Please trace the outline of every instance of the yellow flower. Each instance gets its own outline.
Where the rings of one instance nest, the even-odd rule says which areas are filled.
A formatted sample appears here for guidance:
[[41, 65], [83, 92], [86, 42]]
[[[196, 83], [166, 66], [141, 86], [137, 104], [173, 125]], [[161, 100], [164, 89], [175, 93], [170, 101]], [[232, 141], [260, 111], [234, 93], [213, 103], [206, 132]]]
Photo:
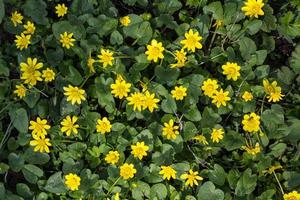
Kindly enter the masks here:
[[87, 61], [87, 65], [90, 73], [95, 73], [94, 64], [96, 62], [95, 59], [93, 59], [90, 55]]
[[117, 163], [119, 160], [119, 156], [120, 156], [118, 152], [119, 151], [109, 151], [107, 155], [105, 157], [105, 161], [109, 164], [113, 164], [113, 165]]
[[159, 174], [163, 175], [163, 179], [165, 179], [170, 180], [171, 178], [175, 179], [176, 178], [176, 174], [177, 172], [170, 166], [161, 166], [161, 172], [160, 170]]
[[244, 131], [253, 132], [258, 132], [260, 129], [260, 116], [259, 116], [252, 112], [253, 113], [247, 114], [245, 114], [243, 118], [242, 125], [243, 123], [243, 129]]
[[145, 145], [145, 143], [143, 142], [138, 142], [134, 145], [131, 145], [131, 149], [132, 149], [131, 153], [135, 158], [139, 158], [141, 161], [143, 157], [146, 156], [147, 156], [147, 151], [149, 150], [149, 146]]
[[129, 16], [123, 16], [125, 17], [121, 17], [119, 21], [120, 21], [120, 23], [124, 26], [130, 26], [128, 25], [132, 22], [131, 21]]
[[141, 111], [142, 109], [143, 104], [144, 106], [144, 94], [143, 94], [139, 92], [134, 92], [136, 93], [132, 93], [129, 97], [127, 97], [128, 102], [129, 100], [128, 105], [133, 105], [133, 109], [136, 110]]
[[71, 191], [75, 191], [79, 189], [81, 179], [78, 175], [71, 173], [69, 173], [69, 174], [65, 176], [65, 184]]
[[113, 200], [120, 200], [119, 193], [118, 191], [115, 195]]
[[186, 55], [186, 51], [185, 53], [184, 49], [179, 50], [181, 51], [176, 50], [175, 53], [175, 60], [178, 62], [174, 64], [171, 64], [171, 68], [178, 68], [176, 67], [180, 68], [184, 66], [186, 62], [187, 58]]
[[193, 185], [197, 185], [196, 186], [198, 185], [198, 181], [204, 180], [203, 179], [202, 177], [198, 175], [198, 172], [194, 172], [193, 170], [189, 170], [189, 172], [187, 173], [182, 174], [180, 177], [181, 179], [186, 180], [185, 184], [186, 186], [190, 185], [188, 186], [193, 187]]
[[50, 82], [54, 80], [55, 78], [55, 73], [52, 69], [48, 68], [47, 69], [42, 71], [42, 77], [43, 77], [45, 82]]
[[154, 112], [152, 111], [156, 108], [158, 108], [158, 105], [157, 104], [160, 100], [156, 98], [155, 97], [155, 93], [152, 93], [152, 94], [148, 91], [146, 91], [143, 97], [143, 109], [147, 109], [147, 107], [149, 111], [152, 112]]
[[174, 126], [174, 122], [172, 118], [168, 123], [165, 122], [164, 124], [163, 133], [162, 135], [168, 139], [171, 140], [169, 139], [175, 140], [177, 136], [178, 134], [179, 136], [179, 130], [178, 132], [179, 126]]
[[184, 45], [183, 48], [184, 49], [186, 49], [190, 51], [195, 52], [195, 49], [200, 49], [202, 48], [202, 44], [199, 42], [203, 39], [202, 38], [196, 30], [195, 32], [195, 34], [191, 28], [189, 31], [185, 33], [185, 39], [180, 42], [180, 43]]
[[104, 68], [108, 66], [108, 65], [111, 66], [113, 65], [114, 58], [113, 56], [113, 52], [112, 52], [109, 50], [101, 49], [101, 53], [98, 56], [99, 60], [100, 58], [99, 62], [104, 64], [103, 65]]
[[147, 51], [145, 53], [147, 56], [147, 60], [157, 62], [159, 58], [160, 59], [163, 59], [164, 57], [163, 53], [164, 49], [164, 47], [163, 47], [161, 42], [157, 42], [154, 38], [153, 40], [152, 38], [151, 45], [147, 45]]
[[228, 105], [225, 103], [231, 99], [232, 98], [228, 97], [229, 92], [227, 91], [223, 92], [223, 89], [219, 89], [221, 90], [215, 92], [212, 97], [213, 101], [212, 99], [212, 103], [214, 103], [218, 108], [222, 105], [224, 106]]
[[42, 81], [41, 74], [41, 72], [37, 70], [43, 67], [43, 63], [37, 63], [37, 59], [35, 58], [31, 59], [33, 58], [29, 58], [31, 57], [27, 58], [27, 63], [21, 62], [20, 65], [20, 69], [22, 73], [21, 78], [21, 79], [25, 80], [25, 84], [30, 84], [28, 85], [33, 86], [37, 84], [37, 81]]
[[281, 94], [281, 87], [277, 86], [277, 81], [274, 81], [270, 84], [268, 80], [263, 80], [264, 89], [266, 93], [268, 96], [267, 95], [268, 101], [269, 102], [277, 102], [281, 100], [284, 95]]
[[66, 13], [67, 15], [67, 12], [68, 8], [64, 5], [66, 4], [59, 4], [55, 7], [56, 11], [55, 13], [56, 13], [58, 17], [63, 17]]
[[22, 24], [23, 16], [19, 13], [16, 11], [12, 13], [11, 16], [11, 20], [16, 28], [17, 24]]
[[246, 16], [258, 18], [260, 14], [262, 16], [264, 15], [264, 11], [262, 9], [264, 5], [263, 0], [248, 0], [244, 3], [246, 4], [242, 7], [242, 12], [243, 10]]
[[29, 44], [31, 44], [30, 38], [31, 40], [31, 35], [24, 35], [24, 33], [21, 33], [21, 35], [16, 35], [16, 39], [14, 40], [16, 44], [16, 47], [21, 50], [26, 49], [27, 49]]
[[32, 34], [30, 35], [34, 34], [36, 28], [34, 24], [35, 23], [33, 23], [29, 21], [27, 21], [27, 24], [24, 24], [25, 31], [22, 33], [27, 34]]
[[64, 94], [67, 98], [67, 101], [71, 101], [71, 104], [74, 105], [76, 103], [80, 105], [82, 101], [86, 100], [85, 96], [83, 95], [85, 95], [85, 91], [84, 90], [77, 87], [76, 86], [74, 87], [70, 85], [67, 87], [63, 87], [64, 91], [65, 91]]
[[103, 117], [102, 119], [98, 119], [97, 122], [96, 128], [98, 133], [104, 134], [110, 132], [111, 130], [112, 125], [111, 124], [109, 120], [108, 121], [107, 117]]
[[180, 87], [175, 86], [175, 89], [171, 91], [171, 93], [174, 99], [175, 98], [177, 100], [183, 100], [184, 97], [187, 96], [187, 88], [186, 88], [182, 86], [178, 86]]
[[130, 91], [131, 84], [126, 82], [120, 75], [116, 80], [114, 84], [110, 84], [112, 85], [110, 86], [112, 90], [111, 92], [114, 96], [115, 97], [120, 99], [124, 99], [123, 98], [128, 96], [128, 94]]
[[207, 79], [207, 80], [203, 82], [203, 84], [201, 88], [206, 96], [211, 97], [216, 93], [219, 86], [218, 85], [217, 80]]
[[221, 140], [222, 140], [224, 136], [223, 137], [224, 133], [223, 129], [215, 129], [214, 127], [211, 134], [211, 138], [213, 142], [219, 143], [220, 141]]
[[78, 134], [78, 130], [77, 130], [79, 127], [78, 123], [77, 125], [76, 123], [78, 119], [78, 117], [77, 116], [73, 116], [72, 118], [69, 116], [67, 116], [60, 124], [62, 125], [61, 130], [62, 133], [66, 132], [66, 135], [69, 136], [72, 134], [70, 133]]
[[240, 75], [240, 66], [236, 63], [232, 63], [228, 62], [224, 65], [222, 65], [223, 73], [225, 75], [226, 75], [227, 80], [233, 79], [232, 80], [236, 81]]
[[275, 165], [270, 167], [266, 170], [263, 171], [263, 173], [267, 173], [270, 174], [275, 173], [275, 171], [284, 168], [279, 164], [277, 165]]
[[248, 154], [255, 155], [261, 152], [261, 149], [259, 143], [257, 143], [256, 142], [255, 147], [252, 147], [248, 145], [246, 146], [242, 146], [242, 150], [243, 148]]
[[14, 94], [15, 94], [21, 99], [26, 96], [26, 90], [27, 90], [25, 86], [22, 84], [18, 85], [16, 85], [16, 89], [14, 90]]
[[42, 119], [39, 117], [37, 117], [36, 121], [31, 120], [30, 123], [29, 130], [32, 130], [32, 136], [36, 135], [39, 136], [43, 136], [47, 135], [47, 130], [51, 128], [51, 126], [46, 123], [48, 123], [46, 119]]
[[124, 164], [120, 167], [120, 176], [124, 179], [126, 180], [129, 179], [133, 178], [137, 171], [134, 166], [135, 165], [131, 164], [126, 163]]
[[251, 92], [245, 91], [243, 95], [242, 94], [242, 98], [245, 99], [243, 100], [247, 102], [252, 100], [253, 98], [253, 96]]
[[74, 43], [72, 43], [76, 40], [73, 37], [73, 33], [69, 33], [65, 32], [62, 34], [60, 34], [60, 41], [62, 45], [62, 47], [64, 47], [68, 49], [73, 46], [74, 46]]
[[300, 200], [300, 193], [299, 193], [296, 191], [292, 191], [292, 192], [284, 194], [283, 196], [284, 200]]
[[203, 144], [204, 145], [208, 145], [208, 143], [205, 136], [201, 134], [202, 135], [197, 135], [193, 137], [193, 139]]
[[49, 147], [50, 145], [51, 147], [51, 142], [50, 144], [49, 139], [44, 136], [46, 135], [32, 135], [33, 139], [33, 140], [30, 141], [30, 145], [34, 147], [34, 151], [36, 152], [38, 151], [42, 153], [44, 152], [48, 153], [50, 152]]
[[215, 28], [217, 29], [223, 26], [223, 20], [219, 19], [221, 20], [216, 20], [214, 24], [213, 23], [213, 27], [217, 27]]

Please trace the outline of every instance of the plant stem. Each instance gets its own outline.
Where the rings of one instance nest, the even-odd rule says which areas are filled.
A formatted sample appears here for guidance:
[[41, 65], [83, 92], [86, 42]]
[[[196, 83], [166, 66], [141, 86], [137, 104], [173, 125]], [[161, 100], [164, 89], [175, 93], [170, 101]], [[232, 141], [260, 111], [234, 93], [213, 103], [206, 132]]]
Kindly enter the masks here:
[[112, 185], [109, 189], [107, 195], [105, 196], [108, 196], [111, 192], [113, 188], [117, 183], [120, 179], [122, 177], [119, 177]]
[[274, 175], [277, 182], [280, 188], [282, 195], [284, 195], [284, 191], [279, 180], [278, 179], [278, 178], [275, 172], [273, 170], [273, 175]]

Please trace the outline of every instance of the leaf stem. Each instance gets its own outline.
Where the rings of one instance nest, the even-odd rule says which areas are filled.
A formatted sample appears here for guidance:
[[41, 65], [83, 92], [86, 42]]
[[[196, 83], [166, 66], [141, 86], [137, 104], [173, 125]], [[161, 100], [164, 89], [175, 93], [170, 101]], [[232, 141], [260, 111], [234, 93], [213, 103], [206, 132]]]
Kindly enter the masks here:
[[273, 170], [273, 174], [280, 188], [282, 195], [284, 195], [284, 191], [279, 180], [278, 179], [278, 178], [275, 172]]

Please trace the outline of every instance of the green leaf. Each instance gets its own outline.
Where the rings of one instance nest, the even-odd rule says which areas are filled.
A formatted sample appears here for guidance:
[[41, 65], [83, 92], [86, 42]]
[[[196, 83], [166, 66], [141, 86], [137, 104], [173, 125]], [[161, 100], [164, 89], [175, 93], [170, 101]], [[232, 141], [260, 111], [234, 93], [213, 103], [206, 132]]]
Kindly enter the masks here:
[[87, 28], [87, 32], [90, 33], [96, 33], [101, 37], [109, 35], [111, 33], [117, 28], [118, 24], [118, 20], [113, 18], [108, 17], [104, 15], [100, 15], [96, 18], [89, 18], [88, 20], [88, 24], [91, 26]]
[[15, 111], [11, 113], [10, 114], [11, 121], [13, 122], [13, 126], [20, 132], [22, 133], [26, 133], [28, 131], [28, 127], [29, 123], [28, 116], [26, 110], [24, 108], [20, 108]]
[[6, 61], [4, 59], [0, 59], [0, 75], [9, 76], [9, 72], [10, 74], [9, 70], [10, 70], [8, 65]]
[[51, 175], [47, 181], [45, 186], [44, 189], [49, 192], [57, 194], [61, 194], [66, 193], [67, 189], [64, 183], [64, 181], [62, 177], [62, 172], [56, 172], [55, 174]]
[[269, 190], [264, 191], [261, 195], [256, 198], [256, 200], [271, 200], [275, 199], [273, 197], [276, 192], [277, 191], [273, 189], [269, 189]]
[[291, 190], [295, 188], [299, 188], [300, 186], [300, 175], [299, 171], [285, 171], [284, 173], [283, 171], [283, 176], [284, 180], [287, 180], [284, 183], [285, 188], [287, 188], [287, 190]]
[[217, 2], [213, 2], [203, 8], [204, 13], [212, 12], [211, 13], [213, 14], [213, 18], [216, 20], [222, 20], [223, 18], [223, 9], [222, 5], [220, 1], [215, 1]]
[[157, 184], [156, 184], [151, 187], [150, 195], [150, 199], [156, 199], [161, 200], [166, 199], [168, 192], [167, 194], [167, 189], [165, 185], [161, 183]]
[[300, 73], [300, 44], [298, 44], [295, 49], [290, 58], [289, 59], [290, 66], [294, 69], [295, 72]]
[[24, 160], [22, 156], [18, 155], [15, 153], [10, 153], [8, 157], [8, 162], [10, 167], [13, 171], [18, 172], [23, 168], [24, 164]]
[[0, 25], [2, 22], [2, 20], [5, 15], [5, 6], [3, 0], [0, 0]]
[[50, 156], [46, 153], [35, 152], [34, 153], [33, 148], [29, 148], [25, 151], [24, 156], [25, 161], [31, 164], [35, 164], [40, 165], [46, 164], [50, 159]]
[[136, 200], [143, 200], [147, 198], [145, 197], [149, 198], [150, 194], [150, 187], [147, 183], [140, 181], [139, 181], [136, 183], [137, 187], [133, 188], [132, 191], [132, 198]]
[[43, 174], [43, 170], [42, 170], [38, 167], [34, 165], [30, 164], [27, 164], [23, 167], [22, 172], [26, 180], [31, 183], [36, 183], [38, 180], [38, 178], [42, 177], [44, 173]]
[[71, 7], [71, 11], [76, 14], [78, 15], [82, 15], [86, 13], [92, 13], [93, 9], [93, 4], [88, 0], [74, 0], [72, 3]]
[[2, 162], [0, 164], [0, 174], [3, 174], [7, 172], [9, 168], [9, 165], [6, 164]]
[[287, 145], [288, 144], [283, 143], [279, 143], [277, 144], [269, 146], [271, 147], [271, 152], [268, 154], [273, 156], [275, 157], [279, 157], [282, 156], [282, 155], [286, 149]]
[[217, 123], [221, 121], [221, 119], [220, 115], [216, 113], [209, 107], [205, 107], [203, 112], [201, 122], [200, 120], [201, 127], [206, 128], [210, 128], [212, 127]]
[[198, 191], [197, 198], [199, 200], [223, 200], [224, 198], [224, 192], [222, 190], [218, 189], [216, 189], [214, 184], [212, 182], [208, 181], [209, 182], [206, 182], [200, 187]]
[[36, 92], [33, 92], [29, 93], [27, 96], [27, 93], [24, 99], [24, 100], [27, 104], [29, 108], [34, 108], [34, 107], [40, 98], [40, 93]]
[[188, 109], [187, 110], [185, 114], [184, 112], [184, 117], [191, 121], [196, 122], [201, 120], [202, 119], [201, 114], [198, 109], [197, 106], [193, 106]]
[[172, 113], [172, 114], [177, 111], [177, 107], [176, 103], [174, 99], [171, 95], [167, 95], [166, 99], [163, 100], [161, 104], [161, 107], [164, 112], [168, 113]]
[[69, 72], [67, 76], [66, 75], [66, 79], [72, 83], [72, 84], [77, 86], [81, 84], [83, 81], [83, 79], [80, 72], [77, 69], [70, 65], [68, 69], [69, 69]]
[[208, 176], [210, 181], [211, 181], [216, 184], [220, 186], [224, 185], [226, 176], [226, 172], [224, 171], [223, 167], [217, 164], [215, 164], [213, 170], [209, 170]]
[[198, 131], [196, 127], [193, 122], [187, 121], [189, 122], [184, 123], [183, 134], [184, 141], [187, 141], [191, 139], [196, 135]]
[[158, 9], [160, 13], [167, 13], [172, 14], [181, 8], [182, 6], [181, 2], [177, 0], [159, 0], [158, 3], [159, 1], [158, 5]]
[[113, 31], [110, 37], [110, 43], [113, 45], [117, 44], [120, 45], [123, 43], [123, 37], [119, 32], [115, 30], [116, 31]]
[[256, 175], [252, 175], [252, 170], [248, 168], [246, 171], [245, 170], [237, 183], [237, 185], [235, 189], [235, 194], [240, 197], [250, 194], [254, 191], [256, 186], [257, 177]]
[[231, 131], [228, 131], [228, 132], [224, 138], [224, 142], [225, 148], [229, 151], [235, 150], [241, 148], [241, 147], [244, 143], [244, 138], [241, 136], [242, 135], [234, 131], [229, 130]]
[[254, 41], [247, 37], [242, 38], [239, 42], [240, 48], [239, 47], [242, 56], [244, 59], [245, 60], [249, 60], [251, 56], [251, 54], [255, 53], [257, 48], [255, 43], [254, 42]]
[[33, 196], [33, 194], [30, 190], [30, 189], [26, 184], [22, 183], [18, 183], [16, 186], [17, 193], [21, 196], [25, 198], [29, 198]]
[[26, 0], [26, 2], [24, 6], [24, 11], [25, 15], [29, 16], [33, 21], [37, 23], [37, 24], [46, 25], [47, 21], [48, 21], [46, 17], [47, 16], [47, 12], [46, 7], [47, 9], [47, 4], [42, 0]]
[[179, 70], [173, 69], [169, 67], [163, 66], [159, 66], [159, 65], [155, 67], [155, 74], [157, 77], [158, 82], [162, 83], [160, 84], [169, 83], [177, 80], [179, 76]]
[[53, 23], [52, 28], [53, 33], [56, 39], [59, 40], [60, 40], [60, 34], [62, 34], [65, 32], [69, 33], [73, 33], [74, 34], [74, 38], [77, 40], [82, 39], [80, 38], [85, 38], [86, 31], [83, 25], [73, 24], [72, 24], [68, 21], [58, 21], [60, 22]]
[[262, 25], [262, 21], [260, 20], [255, 19], [253, 20], [245, 21], [244, 26], [248, 29], [248, 33], [251, 35], [253, 35], [257, 33], [260, 29]]

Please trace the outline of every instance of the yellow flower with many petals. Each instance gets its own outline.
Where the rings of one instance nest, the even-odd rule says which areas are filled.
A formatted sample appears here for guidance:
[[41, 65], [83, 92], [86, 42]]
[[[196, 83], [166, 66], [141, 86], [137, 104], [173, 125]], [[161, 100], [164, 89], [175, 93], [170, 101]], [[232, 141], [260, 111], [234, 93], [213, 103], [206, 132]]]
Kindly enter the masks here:
[[12, 13], [11, 16], [11, 20], [16, 28], [17, 24], [22, 24], [23, 17], [22, 14], [21, 14], [16, 11]]
[[220, 141], [221, 140], [222, 140], [224, 136], [223, 137], [224, 133], [223, 129], [215, 129], [214, 127], [211, 134], [211, 138], [213, 142], [219, 143]]
[[124, 99], [122, 98], [127, 97], [129, 92], [130, 92], [131, 84], [126, 82], [121, 76], [117, 76], [119, 77], [116, 79], [115, 83], [110, 86], [112, 90], [111, 92], [114, 96], [115, 97], [120, 99]]
[[109, 50], [101, 49], [101, 51], [99, 55], [98, 56], [99, 60], [100, 58], [99, 62], [104, 64], [103, 65], [104, 68], [108, 66], [112, 66], [113, 64], [114, 59], [113, 54], [114, 53]]
[[27, 63], [21, 62], [20, 65], [20, 69], [22, 73], [21, 75], [21, 79], [25, 80], [24, 82], [25, 84], [29, 84], [29, 86], [33, 86], [37, 84], [37, 81], [42, 81], [41, 74], [40, 70], [39, 72], [38, 70], [43, 67], [43, 63], [38, 63], [36, 58], [33, 58], [33, 59], [29, 57], [28, 59], [27, 57]]
[[204, 94], [205, 95], [212, 98], [212, 96], [216, 93], [219, 86], [217, 82], [217, 80], [209, 79], [207, 79], [207, 80], [203, 82], [203, 84], [201, 88], [203, 90]]
[[185, 33], [185, 39], [180, 42], [180, 43], [184, 45], [183, 48], [184, 49], [186, 49], [190, 51], [195, 52], [196, 49], [200, 49], [202, 48], [202, 44], [199, 42], [203, 39], [202, 38], [197, 31], [194, 32], [191, 28], [189, 31]]
[[175, 140], [177, 136], [178, 134], [179, 136], [179, 130], [178, 132], [179, 126], [174, 126], [174, 122], [172, 118], [168, 123], [165, 122], [164, 124], [163, 133], [162, 135], [166, 138], [170, 140]]
[[176, 178], [176, 174], [177, 172], [170, 166], [161, 166], [161, 172], [160, 170], [159, 174], [163, 175], [163, 179], [165, 179], [170, 180], [171, 178], [175, 179]]
[[78, 134], [78, 130], [77, 130], [79, 127], [78, 123], [77, 125], [76, 123], [78, 119], [78, 117], [76, 116], [70, 117], [72, 116], [67, 116], [60, 124], [62, 125], [61, 130], [62, 133], [66, 132], [66, 135], [69, 136], [72, 134], [70, 133]]
[[228, 98], [229, 92], [227, 91], [224, 92], [223, 89], [219, 89], [221, 90], [215, 92], [212, 97], [213, 101], [212, 99], [212, 103], [214, 103], [218, 108], [222, 105], [225, 106], [227, 105], [227, 101], [230, 101], [231, 99], [229, 96]]
[[139, 158], [141, 161], [143, 157], [146, 156], [147, 156], [147, 151], [149, 150], [149, 146], [145, 145], [145, 143], [143, 142], [138, 142], [134, 145], [131, 145], [131, 149], [132, 149], [131, 153], [135, 158]]
[[126, 163], [124, 164], [120, 167], [120, 176], [124, 179], [126, 180], [129, 179], [133, 178], [137, 171], [134, 166], [135, 165], [131, 164]]
[[222, 65], [223, 73], [225, 75], [226, 75], [227, 80], [233, 79], [232, 80], [236, 81], [240, 75], [240, 66], [236, 63], [227, 62], [225, 65]]
[[74, 105], [76, 103], [80, 105], [82, 101], [86, 100], [85, 96], [83, 95], [85, 95], [85, 91], [84, 90], [77, 87], [76, 86], [74, 87], [70, 85], [67, 86], [69, 87], [63, 87], [64, 91], [65, 91], [64, 94], [67, 98], [67, 101], [71, 101], [71, 104]]
[[144, 106], [144, 94], [143, 94], [139, 92], [134, 92], [136, 93], [132, 93], [129, 97], [127, 97], [128, 102], [129, 100], [128, 105], [133, 105], [133, 109], [136, 110], [141, 111], [142, 109], [143, 104]]
[[121, 17], [119, 21], [120, 21], [120, 23], [124, 26], [130, 26], [128, 25], [132, 22], [131, 21], [129, 16], [123, 16], [125, 17]]
[[60, 41], [62, 45], [62, 47], [64, 47], [68, 49], [70, 49], [70, 47], [74, 46], [74, 42], [76, 41], [73, 37], [73, 33], [64, 32], [63, 34], [60, 34]]
[[277, 86], [277, 81], [273, 81], [270, 85], [270, 82], [267, 80], [263, 80], [263, 84], [264, 88], [265, 91], [268, 96], [267, 95], [268, 101], [269, 102], [277, 102], [281, 100], [284, 95], [281, 94], [281, 87]]
[[65, 184], [71, 191], [75, 191], [79, 189], [81, 179], [78, 175], [71, 173], [70, 173], [66, 175], [65, 178]]
[[29, 130], [32, 130], [32, 135], [43, 136], [47, 135], [47, 129], [48, 131], [51, 127], [48, 123], [46, 119], [41, 119], [39, 116], [38, 118], [37, 116], [36, 121], [31, 120], [30, 123]]
[[27, 49], [29, 44], [31, 44], [30, 38], [31, 40], [31, 35], [26, 35], [23, 33], [20, 34], [22, 35], [16, 35], [16, 39], [14, 40], [17, 48], [21, 50], [26, 49]]
[[243, 151], [244, 150], [249, 154], [254, 156], [255, 155], [261, 152], [261, 149], [259, 143], [256, 143], [254, 147], [248, 145], [246, 146], [242, 146]]
[[187, 58], [186, 55], [186, 51], [185, 53], [184, 49], [179, 50], [181, 51], [176, 50], [175, 53], [175, 60], [178, 62], [174, 64], [171, 64], [171, 68], [180, 68], [184, 66], [186, 62]]
[[259, 16], [263, 16], [264, 15], [264, 11], [262, 9], [264, 5], [263, 0], [248, 0], [244, 3], [246, 4], [242, 7], [242, 12], [243, 10], [246, 16], [258, 18]]
[[68, 8], [64, 5], [66, 4], [59, 4], [54, 8], [56, 9], [55, 13], [56, 13], [58, 17], [63, 17], [66, 13], [67, 15]]
[[44, 152], [49, 153], [50, 151], [49, 146], [51, 146], [51, 144], [49, 138], [46, 138], [45, 135], [32, 135], [33, 139], [33, 140], [30, 141], [30, 145], [34, 147], [34, 152], [37, 152], [38, 151], [42, 153]]
[[107, 117], [103, 117], [102, 119], [98, 119], [97, 122], [96, 128], [98, 133], [104, 134], [110, 132], [111, 130], [112, 125], [111, 124], [109, 120], [108, 121]]
[[178, 86], [180, 87], [175, 86], [174, 90], [171, 91], [172, 97], [176, 99], [177, 100], [183, 100], [184, 97], [187, 96], [187, 88], [186, 88], [182, 86]]
[[252, 113], [249, 114], [245, 114], [243, 118], [242, 125], [243, 123], [243, 129], [244, 131], [253, 132], [258, 132], [260, 129], [260, 116], [259, 116], [252, 112]]
[[118, 151], [109, 151], [107, 155], [105, 157], [105, 161], [109, 164], [113, 164], [113, 165], [117, 163], [119, 161], [120, 153], [119, 155]]
[[47, 69], [42, 71], [42, 77], [43, 77], [45, 82], [50, 82], [54, 80], [55, 78], [55, 73], [52, 69], [48, 68]]
[[153, 112], [155, 108], [158, 108], [158, 105], [157, 104], [160, 100], [156, 98], [155, 97], [155, 93], [151, 93], [148, 91], [146, 91], [143, 97], [143, 106], [142, 104], [143, 109], [147, 109], [147, 107], [150, 112]]
[[32, 34], [30, 35], [34, 34], [36, 28], [34, 24], [35, 23], [33, 23], [29, 21], [27, 21], [27, 24], [24, 24], [25, 31], [22, 33], [27, 34]]
[[157, 59], [162, 59], [164, 58], [163, 51], [165, 50], [164, 47], [163, 47], [161, 42], [158, 42], [154, 39], [153, 38], [150, 45], [147, 45], [147, 51], [145, 53], [147, 56], [147, 60], [156, 62], [159, 60]]
[[300, 193], [296, 191], [292, 191], [292, 192], [284, 194], [283, 196], [284, 200], [300, 200]]
[[207, 140], [205, 136], [201, 134], [195, 136], [192, 138], [198, 142], [202, 143], [204, 145], [208, 145], [208, 144]]
[[27, 91], [26, 87], [22, 84], [18, 85], [16, 85], [16, 89], [14, 90], [14, 94], [15, 94], [21, 99], [26, 96], [26, 91]]
[[189, 172], [187, 173], [182, 174], [180, 177], [181, 179], [186, 180], [185, 185], [188, 186], [193, 187], [195, 185], [197, 186], [198, 185], [198, 181], [204, 180], [203, 179], [202, 177], [198, 175], [198, 172], [194, 172], [193, 170], [189, 170]]
[[253, 98], [253, 96], [251, 92], [245, 91], [242, 96], [243, 100], [247, 102], [252, 100]]

